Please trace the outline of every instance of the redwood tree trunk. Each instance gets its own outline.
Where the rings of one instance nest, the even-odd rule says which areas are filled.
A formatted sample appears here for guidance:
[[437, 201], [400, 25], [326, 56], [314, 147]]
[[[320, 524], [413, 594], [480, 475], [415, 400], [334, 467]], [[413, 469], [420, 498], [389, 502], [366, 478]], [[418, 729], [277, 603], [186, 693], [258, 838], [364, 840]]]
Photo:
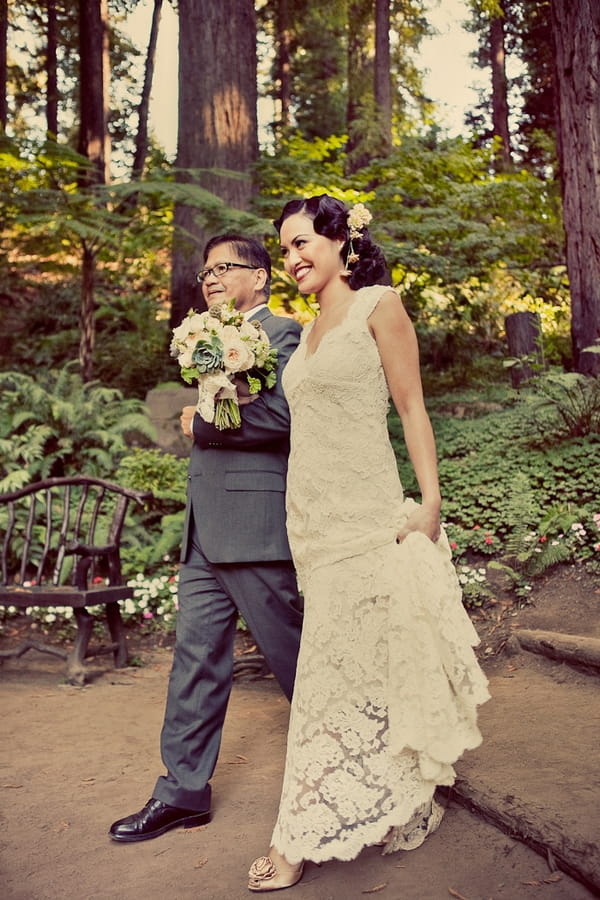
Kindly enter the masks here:
[[375, 103], [380, 119], [383, 152], [390, 152], [392, 143], [392, 88], [390, 70], [390, 0], [376, 0], [375, 7], [375, 60], [374, 89]]
[[105, 64], [106, 0], [79, 0], [80, 58], [80, 125], [78, 151], [90, 160], [94, 170], [85, 181], [105, 184], [108, 178], [106, 150], [105, 85]]
[[349, 136], [346, 148], [347, 156], [347, 170], [349, 174], [354, 173], [367, 164], [370, 158], [369, 153], [364, 151], [364, 125], [360, 118], [369, 95], [373, 101], [374, 70], [373, 21], [374, 10], [371, 2], [364, 0], [350, 0], [348, 7], [348, 62], [347, 66], [348, 76], [347, 130]]
[[46, 69], [47, 82], [46, 95], [46, 108], [47, 132], [55, 139], [58, 134], [58, 95], [57, 72], [57, 23], [56, 0], [47, 0], [46, 4], [47, 16], [47, 36]]
[[[179, 0], [179, 100], [177, 170], [179, 182], [196, 183], [219, 197], [229, 206], [242, 210], [248, 209], [254, 190], [251, 168], [258, 158], [256, 60], [256, 24], [253, 0]], [[178, 203], [174, 214], [175, 234], [173, 256], [171, 322], [176, 326], [190, 307], [205, 308], [201, 293], [195, 282], [195, 272], [201, 267], [203, 245], [220, 225], [190, 206]], [[230, 170], [233, 177], [219, 172], [192, 173], [193, 169]]]
[[7, 46], [8, 24], [8, 0], [0, 0], [0, 132], [6, 132], [8, 114], [7, 103]]
[[511, 152], [508, 113], [507, 85], [505, 55], [505, 37], [504, 18], [497, 17], [491, 20], [490, 31], [490, 53], [492, 80], [492, 124], [494, 137], [499, 139], [499, 146], [495, 159], [495, 166], [497, 171], [508, 171], [511, 166]]
[[555, 47], [558, 110], [557, 123], [567, 264], [571, 296], [571, 331], [575, 369], [586, 374], [600, 374], [600, 353], [583, 352], [600, 340], [600, 3], [596, 0], [551, 0], [552, 22]]
[[[91, 167], [81, 178], [82, 185], [105, 184], [108, 179], [108, 139], [106, 126], [108, 85], [109, 81], [108, 62], [108, 23], [107, 0], [80, 0], [79, 6], [80, 56], [80, 117], [79, 152], [88, 158]], [[93, 355], [95, 332], [94, 307], [95, 253], [88, 241], [82, 240], [82, 275], [80, 321], [80, 347], [79, 354], [83, 382], [93, 378]]]
[[276, 13], [277, 49], [277, 74], [279, 85], [278, 91], [280, 104], [280, 125], [284, 131], [290, 127], [291, 88], [290, 65], [290, 44], [291, 40], [289, 10], [289, 0], [279, 0]]

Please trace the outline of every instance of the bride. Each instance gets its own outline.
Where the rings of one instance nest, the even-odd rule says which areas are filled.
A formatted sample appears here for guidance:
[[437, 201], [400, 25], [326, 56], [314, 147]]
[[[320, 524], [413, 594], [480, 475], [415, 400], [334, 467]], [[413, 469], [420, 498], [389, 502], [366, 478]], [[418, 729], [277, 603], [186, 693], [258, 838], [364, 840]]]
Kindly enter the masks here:
[[[268, 856], [259, 857], [250, 867], [248, 888], [256, 893], [290, 887], [301, 879], [305, 861], [352, 860], [368, 845], [383, 844], [383, 853], [414, 849], [439, 825], [443, 810], [434, 797], [436, 786], [453, 784], [453, 765], [463, 752], [480, 744], [476, 707], [488, 698], [487, 683], [472, 651], [478, 637], [464, 609], [447, 539], [440, 525], [441, 502], [434, 435], [423, 400], [416, 334], [397, 292], [392, 288], [385, 258], [367, 232], [371, 214], [361, 203], [351, 209], [327, 194], [288, 202], [276, 223], [286, 270], [296, 280], [301, 294], [315, 294], [320, 313], [306, 328], [282, 378], [291, 413], [291, 445], [287, 489], [287, 531], [306, 608], [291, 714], [281, 800]], [[390, 395], [402, 422], [405, 441], [420, 490], [420, 503], [405, 498], [386, 426]]]

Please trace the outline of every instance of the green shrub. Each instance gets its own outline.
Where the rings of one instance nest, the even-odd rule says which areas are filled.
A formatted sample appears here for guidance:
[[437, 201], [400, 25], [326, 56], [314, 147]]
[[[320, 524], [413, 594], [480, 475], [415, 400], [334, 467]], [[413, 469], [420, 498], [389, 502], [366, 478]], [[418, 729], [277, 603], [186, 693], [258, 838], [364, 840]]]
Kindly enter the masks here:
[[565, 440], [600, 433], [600, 379], [572, 372], [568, 372], [539, 375], [531, 380], [529, 389], [522, 392], [521, 416], [534, 433], [535, 442], [543, 446]]
[[120, 460], [135, 444], [150, 443], [155, 437], [154, 429], [147, 416], [143, 403], [137, 399], [125, 399], [119, 390], [105, 387], [95, 381], [83, 383], [76, 362], [70, 362], [59, 371], [40, 371], [34, 376], [18, 372], [0, 372], [0, 463], [2, 467], [1, 491], [13, 490], [37, 479], [82, 473], [109, 479], [113, 477]]
[[133, 452], [121, 460], [116, 476], [118, 482], [135, 489], [152, 492], [152, 497], [143, 511], [137, 510], [132, 514], [135, 518], [135, 529], [129, 529], [126, 550], [123, 555], [123, 571], [131, 577], [140, 572], [158, 575], [165, 569], [169, 570], [178, 559], [184, 525], [188, 461], [155, 448], [147, 449], [135, 448]]
[[[480, 581], [482, 564], [501, 568], [520, 596], [527, 596], [530, 580], [560, 562], [582, 562], [591, 572], [600, 568], [600, 436], [593, 434], [570, 439], [564, 438], [543, 446], [532, 445], [532, 428], [523, 411], [528, 408], [516, 403], [508, 392], [505, 405], [485, 403], [463, 394], [436, 399], [431, 405], [431, 416], [437, 440], [444, 520], [456, 564], [465, 567], [463, 588], [465, 603], [470, 606], [484, 601], [488, 587]], [[406, 494], [418, 498], [418, 489], [403, 441], [400, 421], [394, 413], [390, 415], [390, 430]], [[469, 404], [476, 414], [469, 417]], [[461, 419], [451, 415], [460, 410]]]

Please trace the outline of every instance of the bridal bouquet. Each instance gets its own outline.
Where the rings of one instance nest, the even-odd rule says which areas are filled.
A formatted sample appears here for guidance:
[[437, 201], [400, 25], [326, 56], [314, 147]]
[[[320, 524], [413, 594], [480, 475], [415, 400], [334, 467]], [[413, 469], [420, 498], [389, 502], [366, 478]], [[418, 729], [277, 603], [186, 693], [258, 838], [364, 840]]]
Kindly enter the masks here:
[[269, 338], [259, 322], [246, 320], [242, 314], [235, 310], [234, 301], [228, 303], [216, 305], [201, 313], [190, 310], [180, 325], [173, 330], [170, 352], [178, 360], [183, 380], [190, 385], [197, 378], [199, 395], [197, 410], [204, 421], [214, 423], [218, 429], [237, 428], [242, 425], [235, 379], [242, 377], [246, 380], [251, 395], [276, 384], [277, 349], [270, 346]]

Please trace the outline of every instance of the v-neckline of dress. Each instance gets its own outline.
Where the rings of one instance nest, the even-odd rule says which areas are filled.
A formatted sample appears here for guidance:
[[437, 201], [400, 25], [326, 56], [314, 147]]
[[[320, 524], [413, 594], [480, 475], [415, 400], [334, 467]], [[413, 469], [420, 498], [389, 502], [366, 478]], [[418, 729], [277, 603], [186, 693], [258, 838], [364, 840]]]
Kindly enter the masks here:
[[348, 319], [350, 312], [357, 300], [357, 295], [348, 304], [345, 312], [341, 319], [337, 323], [326, 330], [321, 336], [317, 345], [313, 351], [311, 351], [308, 345], [308, 340], [317, 320], [316, 317], [311, 324], [310, 329], [306, 335], [304, 343], [305, 355], [305, 359], [308, 360], [317, 354], [323, 341], [331, 334], [341, 327]]

